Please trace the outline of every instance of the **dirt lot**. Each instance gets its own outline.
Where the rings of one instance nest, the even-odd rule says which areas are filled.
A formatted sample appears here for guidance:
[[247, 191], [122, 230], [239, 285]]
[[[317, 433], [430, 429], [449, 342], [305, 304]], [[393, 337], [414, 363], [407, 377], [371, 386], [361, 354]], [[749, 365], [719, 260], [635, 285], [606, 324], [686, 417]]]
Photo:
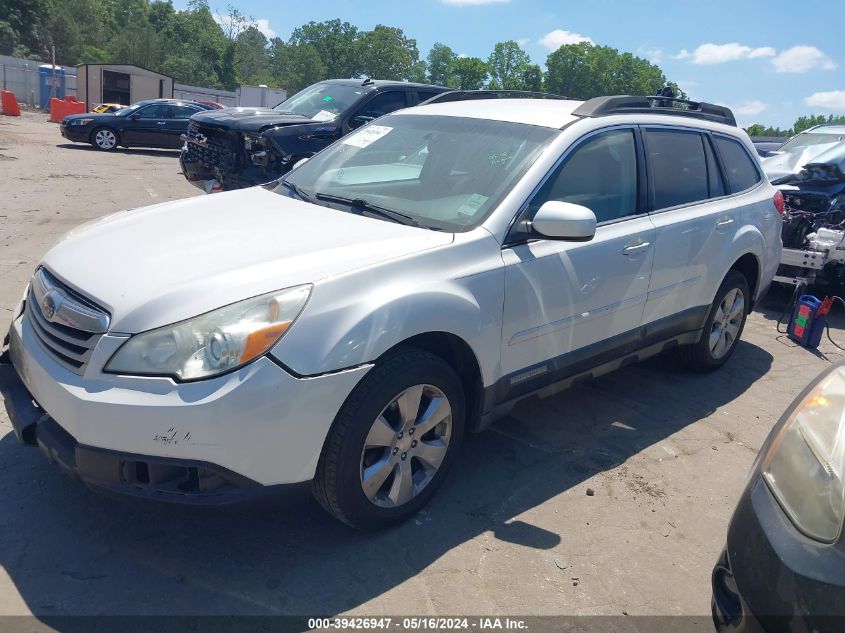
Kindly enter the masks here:
[[[490, 431], [470, 438], [448, 483], [423, 514], [398, 528], [375, 534], [356, 533], [330, 519], [311, 501], [293, 507], [221, 513], [132, 505], [96, 496], [49, 465], [37, 450], [17, 445], [4, 412], [0, 421], [0, 614], [332, 614], [342, 612], [361, 614], [690, 614], [709, 617], [711, 567], [722, 547], [728, 520], [758, 448], [787, 403], [830, 361], [794, 346], [775, 333], [775, 319], [788, 295], [770, 298], [767, 311], [750, 316], [743, 341], [727, 368], [706, 377], [679, 372], [671, 360], [662, 358], [619, 372], [546, 401], [526, 403]], [[41, 255], [61, 234], [82, 222], [122, 209], [198, 194], [180, 175], [176, 152], [124, 151], [107, 154], [63, 143], [57, 127], [32, 114], [0, 121], [0, 322], [12, 309]], [[833, 360], [841, 356], [827, 341], [821, 349]]]

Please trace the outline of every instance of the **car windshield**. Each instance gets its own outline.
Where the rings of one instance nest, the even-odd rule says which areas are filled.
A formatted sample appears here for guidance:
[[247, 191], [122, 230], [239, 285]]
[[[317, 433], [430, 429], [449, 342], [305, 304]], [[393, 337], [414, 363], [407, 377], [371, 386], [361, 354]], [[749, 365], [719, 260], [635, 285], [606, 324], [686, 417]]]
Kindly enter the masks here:
[[117, 116], [125, 117], [130, 115], [147, 103], [143, 102], [140, 102], [121, 109], [114, 113], [116, 117]]
[[297, 114], [319, 121], [327, 121], [335, 118], [360, 98], [366, 91], [364, 87], [352, 85], [327, 83], [317, 83], [300, 91], [274, 107], [275, 110]]
[[845, 141], [845, 134], [815, 133], [804, 133], [798, 135], [780, 147], [779, 151], [788, 152], [814, 145], [834, 143]]
[[428, 115], [396, 114], [384, 117], [354, 132], [316, 155], [290, 173], [274, 190], [280, 194], [305, 197], [319, 204], [332, 197], [329, 202], [342, 204], [342, 198], [351, 202], [350, 206], [365, 211], [367, 206], [377, 207], [401, 214], [416, 223], [435, 229], [461, 232], [478, 226], [509, 191], [558, 132], [553, 129], [523, 124], [470, 118]]

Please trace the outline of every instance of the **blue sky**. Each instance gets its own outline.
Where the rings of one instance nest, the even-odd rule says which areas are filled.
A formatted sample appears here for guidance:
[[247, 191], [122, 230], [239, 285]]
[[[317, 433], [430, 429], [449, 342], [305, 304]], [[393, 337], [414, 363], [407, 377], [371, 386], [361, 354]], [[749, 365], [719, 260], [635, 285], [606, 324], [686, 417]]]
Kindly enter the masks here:
[[[544, 65], [547, 54], [558, 45], [589, 38], [594, 43], [632, 52], [656, 63], [693, 98], [733, 106], [741, 125], [759, 122], [788, 128], [799, 115], [813, 113], [845, 113], [845, 39], [842, 35], [843, 11], [834, 10], [835, 3], [806, 0], [802, 4], [784, 0], [637, 1], [609, 0], [319, 0], [315, 2], [275, 2], [263, 0], [229, 0], [236, 8], [258, 20], [263, 31], [286, 39], [293, 28], [306, 22], [340, 18], [367, 30], [379, 23], [399, 27], [416, 40], [423, 58], [434, 42], [443, 42], [459, 53], [486, 59], [496, 42], [512, 39], [519, 41], [535, 62]], [[211, 0], [211, 9], [225, 13], [227, 1]], [[187, 3], [183, 0], [176, 2], [177, 7]]]

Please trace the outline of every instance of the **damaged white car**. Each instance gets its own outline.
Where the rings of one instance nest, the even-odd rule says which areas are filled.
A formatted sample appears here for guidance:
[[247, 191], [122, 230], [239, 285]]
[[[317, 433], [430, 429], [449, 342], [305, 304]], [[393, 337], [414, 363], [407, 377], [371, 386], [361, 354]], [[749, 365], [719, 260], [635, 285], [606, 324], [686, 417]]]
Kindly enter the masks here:
[[670, 99], [620, 96], [578, 100], [497, 98], [438, 102], [390, 114], [349, 134], [271, 185], [172, 202], [117, 214], [71, 233], [44, 256], [15, 312], [0, 366], [0, 388], [15, 432], [23, 442], [37, 443], [50, 460], [94, 489], [180, 503], [221, 504], [273, 493], [309, 490], [334, 517], [361, 529], [383, 526], [410, 516], [431, 498], [456, 460], [464, 432], [480, 430], [526, 397], [541, 396], [667, 350], [679, 351], [692, 370], [709, 371], [726, 363], [736, 348], [748, 313], [768, 288], [779, 261], [782, 201], [761, 170], [753, 147], [726, 107], [683, 101], [684, 108], [655, 106]]
[[819, 125], [795, 136], [777, 150], [772, 156], [761, 161], [767, 176], [783, 193], [785, 204], [782, 264], [774, 280], [788, 284], [817, 283], [839, 286], [845, 285], [845, 125]]

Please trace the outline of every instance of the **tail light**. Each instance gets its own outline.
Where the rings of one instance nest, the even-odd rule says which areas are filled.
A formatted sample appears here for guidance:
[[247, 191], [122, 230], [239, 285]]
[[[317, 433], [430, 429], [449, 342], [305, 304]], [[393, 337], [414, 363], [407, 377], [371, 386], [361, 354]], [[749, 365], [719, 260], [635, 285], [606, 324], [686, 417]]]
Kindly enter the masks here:
[[785, 211], [785, 202], [783, 194], [779, 189], [775, 194], [773, 198], [773, 202], [776, 209], [781, 216], [783, 216]]

